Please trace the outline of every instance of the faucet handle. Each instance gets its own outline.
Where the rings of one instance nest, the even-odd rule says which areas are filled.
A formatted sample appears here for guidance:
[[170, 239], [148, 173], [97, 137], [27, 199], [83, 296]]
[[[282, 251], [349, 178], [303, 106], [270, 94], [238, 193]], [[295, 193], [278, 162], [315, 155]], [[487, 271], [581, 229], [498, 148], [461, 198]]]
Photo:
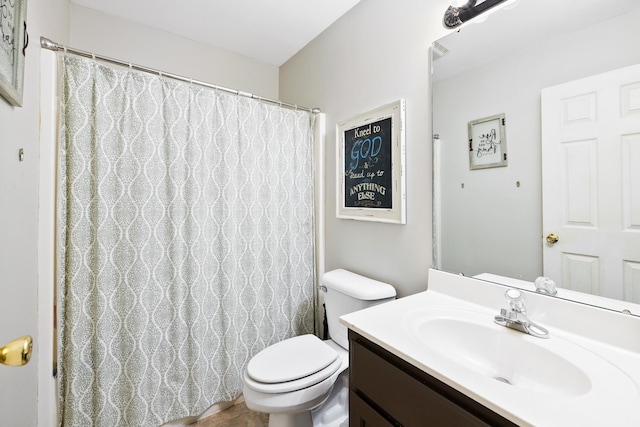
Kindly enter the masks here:
[[536, 292], [553, 296], [557, 294], [556, 286], [555, 282], [551, 279], [547, 277], [541, 277], [536, 278], [534, 284], [536, 288]]
[[505, 298], [510, 309], [516, 312], [524, 314], [526, 313], [526, 308], [523, 294], [519, 289], [509, 288], [505, 293]]

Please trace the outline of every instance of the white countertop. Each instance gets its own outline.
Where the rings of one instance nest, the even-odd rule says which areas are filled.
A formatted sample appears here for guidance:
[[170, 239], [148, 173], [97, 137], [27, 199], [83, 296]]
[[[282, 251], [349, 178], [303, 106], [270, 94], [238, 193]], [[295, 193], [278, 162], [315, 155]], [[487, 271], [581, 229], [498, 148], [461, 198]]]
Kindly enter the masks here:
[[439, 343], [422, 341], [414, 322], [422, 316], [438, 316], [442, 313], [470, 313], [491, 327], [504, 328], [493, 324], [493, 317], [505, 305], [503, 295], [506, 288], [500, 285], [438, 271], [430, 270], [429, 290], [340, 317], [341, 323], [399, 357], [465, 394], [516, 424], [526, 426], [640, 426], [640, 318], [532, 293], [525, 295], [530, 319], [549, 329], [551, 338], [545, 340], [522, 334], [523, 342], [562, 352], [571, 363], [589, 374], [592, 385], [591, 392], [566, 395], [517, 387], [494, 380], [469, 370], [462, 364], [455, 363], [456, 353], [444, 357], [436, 351]]

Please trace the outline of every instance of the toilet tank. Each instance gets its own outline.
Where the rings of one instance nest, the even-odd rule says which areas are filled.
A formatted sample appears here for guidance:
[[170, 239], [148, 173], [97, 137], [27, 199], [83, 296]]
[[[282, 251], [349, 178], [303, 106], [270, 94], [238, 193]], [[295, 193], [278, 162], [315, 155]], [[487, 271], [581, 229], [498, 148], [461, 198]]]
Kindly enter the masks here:
[[348, 329], [338, 321], [340, 316], [395, 299], [396, 291], [392, 285], [365, 277], [342, 269], [326, 272], [321, 279], [321, 291], [323, 292], [330, 339], [348, 350]]

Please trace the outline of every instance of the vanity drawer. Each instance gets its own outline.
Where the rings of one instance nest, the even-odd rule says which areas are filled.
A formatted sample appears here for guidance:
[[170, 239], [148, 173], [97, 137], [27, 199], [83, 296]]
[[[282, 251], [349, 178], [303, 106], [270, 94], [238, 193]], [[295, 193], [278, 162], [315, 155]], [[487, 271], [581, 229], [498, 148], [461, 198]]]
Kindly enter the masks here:
[[[370, 424], [374, 425], [397, 425], [409, 427], [448, 426], [482, 427], [491, 426], [516, 426], [514, 424], [440, 381], [362, 337], [350, 331], [350, 392], [373, 409], [390, 424]], [[353, 420], [352, 426], [361, 426]]]
[[364, 427], [393, 427], [397, 425], [390, 422], [378, 412], [372, 408], [356, 394], [350, 391], [349, 396], [349, 421], [351, 426]]

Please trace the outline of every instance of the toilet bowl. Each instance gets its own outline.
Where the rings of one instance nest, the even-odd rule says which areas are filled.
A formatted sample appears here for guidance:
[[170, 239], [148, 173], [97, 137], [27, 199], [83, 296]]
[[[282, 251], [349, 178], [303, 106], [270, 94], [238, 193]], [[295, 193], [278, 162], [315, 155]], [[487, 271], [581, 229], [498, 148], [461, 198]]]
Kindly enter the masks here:
[[[245, 371], [243, 392], [246, 404], [252, 410], [271, 414], [269, 425], [305, 427], [314, 425], [311, 410], [320, 406], [329, 398], [338, 377], [343, 374], [348, 366], [348, 352], [332, 341], [323, 341], [313, 335], [303, 335], [282, 341], [268, 348], [253, 358]], [[349, 408], [344, 407], [344, 419]]]
[[249, 362], [245, 371], [243, 391], [246, 406], [251, 410], [270, 414], [269, 427], [336, 427], [348, 424], [348, 346], [346, 327], [339, 324], [339, 316], [394, 299], [396, 294], [391, 285], [363, 277], [345, 270], [334, 270], [323, 275], [321, 290], [326, 293], [324, 297], [331, 340], [324, 341], [310, 334], [290, 338], [270, 346], [254, 356]]

